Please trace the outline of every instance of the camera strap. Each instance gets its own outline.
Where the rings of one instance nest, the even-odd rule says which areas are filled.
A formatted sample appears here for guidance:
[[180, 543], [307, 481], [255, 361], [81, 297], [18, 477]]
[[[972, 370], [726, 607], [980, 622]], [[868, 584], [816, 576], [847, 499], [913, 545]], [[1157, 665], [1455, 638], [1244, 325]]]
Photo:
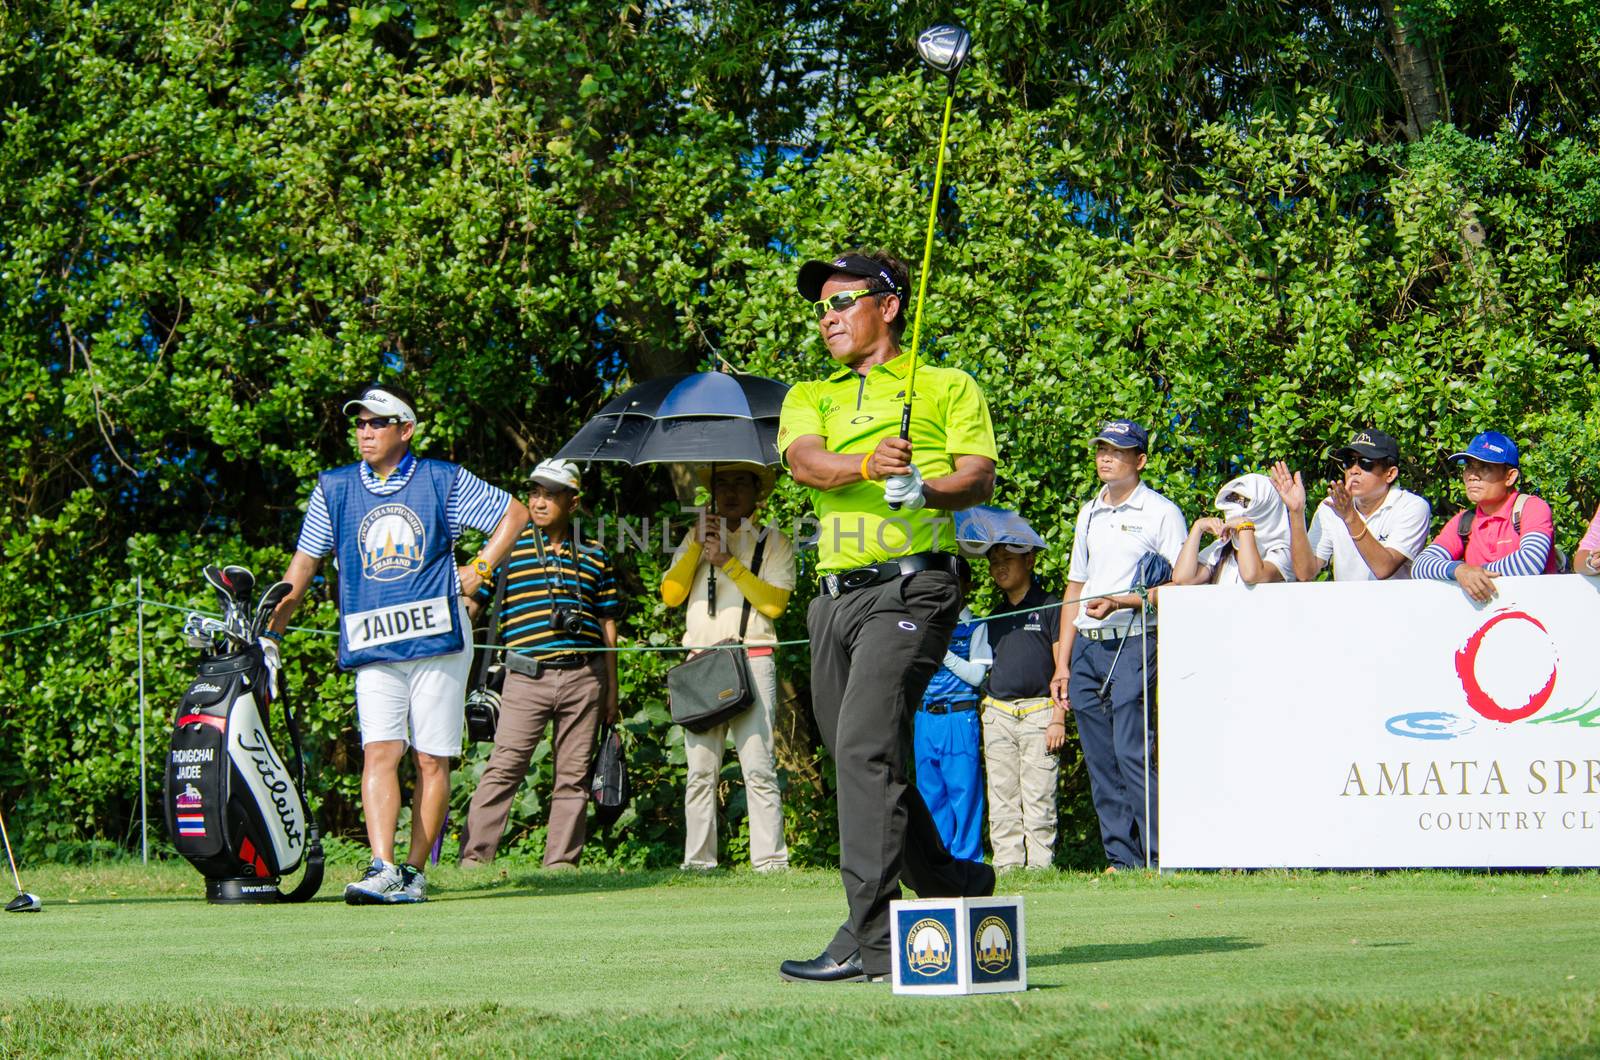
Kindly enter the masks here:
[[[499, 565], [496, 574], [493, 600], [487, 619], [487, 644], [492, 645], [498, 641], [498, 619], [506, 588], [509, 557]], [[468, 683], [481, 691], [486, 685], [492, 657], [495, 653], [495, 649], [486, 647], [484, 650], [477, 652], [473, 662], [475, 679]]]

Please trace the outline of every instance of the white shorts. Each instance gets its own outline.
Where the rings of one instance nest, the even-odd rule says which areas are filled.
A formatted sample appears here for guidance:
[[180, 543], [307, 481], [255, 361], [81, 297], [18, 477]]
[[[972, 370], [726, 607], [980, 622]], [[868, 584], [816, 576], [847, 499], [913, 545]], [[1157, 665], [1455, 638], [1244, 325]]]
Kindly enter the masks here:
[[469, 644], [457, 653], [407, 661], [367, 664], [355, 670], [355, 687], [358, 721], [363, 743], [400, 740], [427, 754], [443, 757], [460, 755], [464, 723], [464, 700], [473, 657], [470, 641], [471, 626], [464, 601], [458, 601], [460, 627]]

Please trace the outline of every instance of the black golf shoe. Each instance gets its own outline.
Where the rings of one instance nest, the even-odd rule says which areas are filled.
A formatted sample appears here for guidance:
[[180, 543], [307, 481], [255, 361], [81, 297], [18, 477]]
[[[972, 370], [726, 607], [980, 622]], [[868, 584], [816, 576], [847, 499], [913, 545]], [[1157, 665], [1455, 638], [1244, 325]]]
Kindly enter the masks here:
[[817, 957], [808, 961], [786, 960], [780, 966], [780, 976], [783, 980], [795, 982], [835, 983], [850, 982], [882, 982], [888, 978], [883, 974], [867, 974], [862, 967], [859, 949], [841, 961], [837, 961], [825, 951]]

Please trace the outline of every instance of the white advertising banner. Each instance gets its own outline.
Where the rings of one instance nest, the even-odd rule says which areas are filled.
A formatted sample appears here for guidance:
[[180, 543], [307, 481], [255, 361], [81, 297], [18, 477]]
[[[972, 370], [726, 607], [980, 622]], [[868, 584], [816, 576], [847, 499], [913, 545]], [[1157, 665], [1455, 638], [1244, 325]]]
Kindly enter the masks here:
[[1596, 866], [1600, 857], [1600, 581], [1572, 575], [1498, 579], [1498, 598], [1477, 606], [1454, 583], [1417, 582], [1162, 588], [1159, 607], [1159, 855], [1162, 868]]

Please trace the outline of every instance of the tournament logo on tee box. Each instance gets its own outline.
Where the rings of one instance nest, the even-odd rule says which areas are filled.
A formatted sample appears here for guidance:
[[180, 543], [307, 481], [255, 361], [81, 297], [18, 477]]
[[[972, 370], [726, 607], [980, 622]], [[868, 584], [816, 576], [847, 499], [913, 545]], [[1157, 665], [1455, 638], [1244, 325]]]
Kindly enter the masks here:
[[1007, 981], [1018, 978], [1017, 956], [1015, 942], [1016, 932], [1015, 909], [1010, 907], [974, 908], [969, 911], [973, 942], [973, 981], [977, 983]]
[[951, 930], [954, 926], [950, 911], [939, 910], [939, 914], [917, 918], [903, 933], [905, 979], [929, 983], [954, 982], [954, 948]]
[[363, 576], [378, 581], [393, 581], [414, 573], [422, 567], [425, 542], [424, 526], [418, 516], [403, 504], [391, 503], [377, 506], [367, 513], [358, 529]]

